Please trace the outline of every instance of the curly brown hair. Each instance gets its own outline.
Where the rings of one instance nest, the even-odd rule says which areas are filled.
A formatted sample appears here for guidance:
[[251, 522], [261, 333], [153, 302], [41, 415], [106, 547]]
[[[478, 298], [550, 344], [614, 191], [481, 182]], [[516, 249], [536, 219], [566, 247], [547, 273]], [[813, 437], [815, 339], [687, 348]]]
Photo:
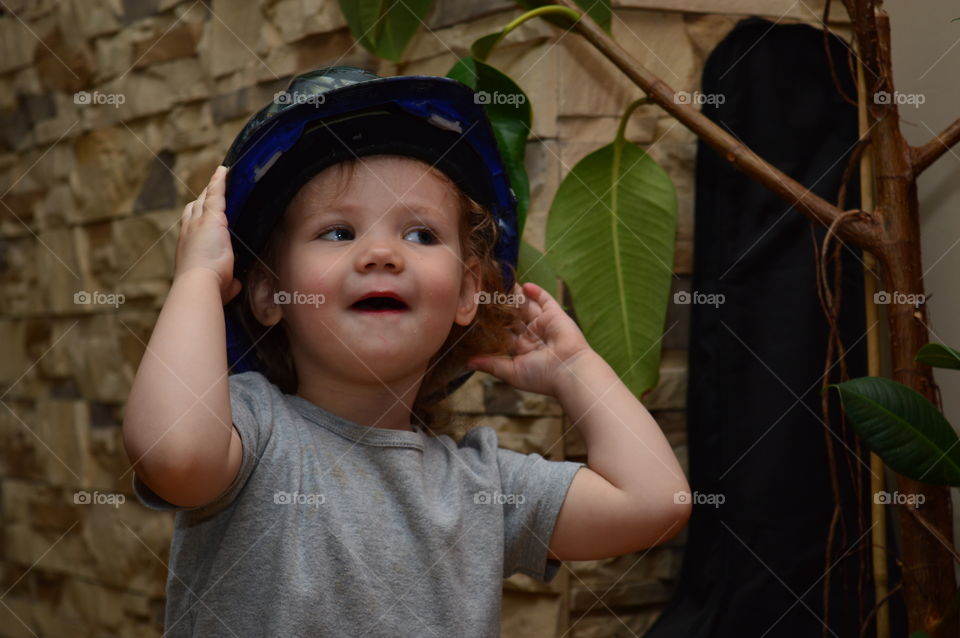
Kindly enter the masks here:
[[[465, 431], [467, 423], [456, 420], [449, 404], [448, 383], [465, 372], [468, 358], [479, 355], [511, 355], [512, 332], [511, 327], [519, 318], [519, 308], [510, 304], [480, 303], [471, 324], [463, 326], [454, 323], [449, 335], [439, 350], [430, 359], [412, 408], [413, 420], [430, 436], [446, 434], [458, 440]], [[258, 278], [275, 279], [278, 250], [284, 229], [285, 210], [267, 240], [260, 256], [246, 275], [241, 292], [227, 307], [250, 337], [265, 377], [285, 394], [295, 394], [299, 383], [291, 352], [287, 333], [281, 322], [269, 327], [262, 325], [253, 314], [250, 294]], [[478, 257], [480, 264], [480, 289], [496, 298], [495, 293], [506, 293], [502, 272], [503, 263], [494, 256], [500, 233], [496, 221], [490, 212], [467, 195], [442, 171], [430, 166], [428, 171], [454, 189], [458, 202], [458, 222], [460, 250], [464, 263], [471, 256]], [[340, 191], [350, 184], [360, 158], [338, 162]], [[514, 282], [518, 281], [516, 269], [512, 264], [506, 264]], [[412, 157], [400, 156], [413, 161], [424, 163]]]

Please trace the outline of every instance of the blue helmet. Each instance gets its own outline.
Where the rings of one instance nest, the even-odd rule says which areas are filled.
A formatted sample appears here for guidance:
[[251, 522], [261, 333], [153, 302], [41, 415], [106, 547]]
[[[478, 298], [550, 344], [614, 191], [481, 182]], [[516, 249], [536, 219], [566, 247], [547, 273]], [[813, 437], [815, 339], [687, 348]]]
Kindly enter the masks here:
[[[452, 179], [466, 194], [490, 211], [498, 223], [498, 244], [494, 252], [500, 263], [507, 292], [514, 286], [510, 267], [517, 266], [518, 248], [516, 200], [489, 121], [473, 89], [453, 79], [434, 76], [406, 76], [382, 77], [358, 67], [336, 66], [317, 69], [294, 77], [285, 91], [276, 94], [272, 102], [252, 116], [233, 142], [222, 164], [230, 168], [226, 186], [226, 212], [234, 255], [234, 276], [243, 282], [285, 209], [301, 187], [323, 169], [341, 161], [378, 153], [412, 156], [436, 167]], [[226, 312], [227, 360], [232, 372], [264, 371], [251, 340], [234, 312]], [[474, 372], [467, 368], [446, 387], [449, 394], [462, 385]], [[228, 304], [243, 303], [240, 295]]]

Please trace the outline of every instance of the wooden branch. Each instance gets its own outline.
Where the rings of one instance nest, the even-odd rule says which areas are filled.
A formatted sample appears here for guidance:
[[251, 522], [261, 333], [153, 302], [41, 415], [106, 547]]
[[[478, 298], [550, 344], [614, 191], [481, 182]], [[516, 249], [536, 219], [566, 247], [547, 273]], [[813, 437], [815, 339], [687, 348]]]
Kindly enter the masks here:
[[[752, 150], [689, 104], [677, 101], [675, 91], [645, 68], [615, 41], [571, 0], [554, 0], [558, 3], [583, 15], [573, 28], [647, 94], [651, 99], [718, 152], [738, 169], [811, 218], [828, 228], [843, 212], [764, 160]], [[867, 249], [873, 248], [880, 237], [879, 225], [872, 215], [861, 211], [858, 217], [851, 219], [838, 228], [837, 234], [842, 240]]]
[[914, 176], [917, 176], [953, 146], [960, 142], [960, 117], [940, 133], [921, 147], [911, 147], [911, 160]]
[[920, 514], [918, 510], [913, 507], [907, 506], [903, 506], [916, 520], [922, 524], [924, 528], [942, 544], [958, 563], [960, 563], [960, 556], [953, 547], [953, 543], [949, 541], [924, 517]]
[[[960, 619], [949, 611], [956, 585], [952, 544], [954, 537], [950, 487], [926, 484], [895, 473], [896, 490], [903, 494], [922, 496], [923, 521], [912, 508], [896, 508], [900, 525], [903, 595], [908, 621], [908, 635], [923, 630], [935, 638], [956, 638], [960, 633]], [[868, 109], [876, 119], [872, 132], [872, 150], [875, 160], [876, 208], [884, 235], [875, 254], [882, 265], [882, 285], [884, 290], [894, 290], [907, 295], [924, 293], [918, 197], [910, 150], [900, 131], [900, 120], [895, 102]], [[937, 388], [930, 365], [915, 361], [915, 353], [930, 340], [926, 306], [917, 308], [901, 303], [886, 308], [893, 380], [914, 390], [933, 403], [937, 402]], [[859, 53], [877, 69], [878, 89], [894, 94], [893, 70], [889, 16], [883, 10], [869, 6], [872, 26], [865, 35], [859, 32], [855, 35]]]

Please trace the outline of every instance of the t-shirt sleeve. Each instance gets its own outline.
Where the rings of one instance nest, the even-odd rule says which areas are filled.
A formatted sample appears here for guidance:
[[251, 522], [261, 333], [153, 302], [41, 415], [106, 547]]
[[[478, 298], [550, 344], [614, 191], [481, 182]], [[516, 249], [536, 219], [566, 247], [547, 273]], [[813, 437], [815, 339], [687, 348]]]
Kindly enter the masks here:
[[247, 482], [265, 448], [273, 420], [270, 408], [272, 404], [272, 393], [278, 390], [259, 372], [246, 372], [228, 376], [229, 392], [233, 424], [238, 431], [242, 444], [241, 466], [237, 476], [225, 492], [209, 503], [191, 507], [175, 505], [160, 497], [134, 472], [133, 477], [133, 493], [146, 508], [163, 511], [190, 511], [201, 515], [214, 514], [230, 505]]
[[548, 584], [555, 577], [561, 562], [548, 558], [548, 549], [558, 514], [574, 476], [584, 463], [568, 461], [549, 461], [538, 453], [524, 454], [504, 448], [498, 448], [498, 455], [504, 516], [504, 579], [519, 571]]

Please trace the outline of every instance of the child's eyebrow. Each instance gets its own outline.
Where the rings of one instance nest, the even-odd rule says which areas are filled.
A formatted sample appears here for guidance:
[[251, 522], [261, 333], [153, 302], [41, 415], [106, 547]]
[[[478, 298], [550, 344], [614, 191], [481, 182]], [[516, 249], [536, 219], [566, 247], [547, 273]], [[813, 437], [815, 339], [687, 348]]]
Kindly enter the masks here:
[[[401, 203], [391, 207], [391, 214], [404, 214], [411, 212], [418, 216], [423, 216], [425, 221], [443, 225], [450, 222], [447, 215], [440, 209], [425, 203]], [[308, 210], [305, 215], [300, 215], [300, 224], [307, 224], [325, 217], [339, 215], [351, 216], [357, 212], [359, 208], [345, 201], [328, 202], [322, 207], [312, 210]]]

